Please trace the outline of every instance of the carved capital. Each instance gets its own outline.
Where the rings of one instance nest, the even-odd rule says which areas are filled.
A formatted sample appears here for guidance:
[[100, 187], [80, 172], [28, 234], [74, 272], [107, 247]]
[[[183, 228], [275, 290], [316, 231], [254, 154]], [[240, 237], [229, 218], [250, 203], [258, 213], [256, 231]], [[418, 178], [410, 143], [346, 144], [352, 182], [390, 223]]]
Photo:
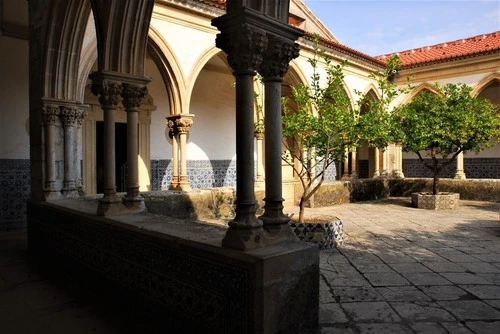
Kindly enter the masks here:
[[216, 38], [216, 46], [224, 51], [227, 55], [228, 62], [229, 64], [235, 72], [255, 72], [263, 61], [263, 53], [267, 45], [267, 38], [264, 31], [246, 24], [242, 24], [240, 27], [224, 32], [218, 34]]
[[120, 95], [122, 91], [122, 86], [120, 82], [111, 80], [104, 79], [100, 81], [94, 82], [93, 81], [91, 89], [93, 94], [99, 97], [99, 102], [103, 108], [108, 109], [115, 108], [118, 103]]
[[59, 118], [60, 116], [62, 122], [65, 127], [69, 127], [80, 126], [87, 112], [83, 110], [76, 106], [62, 106], [60, 107], [60, 111]]
[[192, 126], [193, 122], [194, 121], [190, 118], [180, 118], [175, 120], [175, 125], [178, 133], [181, 134], [186, 134], [189, 132], [189, 128]]
[[59, 116], [60, 110], [58, 105], [45, 105], [42, 110], [42, 121], [44, 125], [55, 125]]
[[264, 78], [264, 80], [269, 79], [280, 79], [284, 77], [289, 67], [289, 62], [293, 59], [298, 57], [300, 48], [298, 44], [288, 39], [273, 35], [268, 36], [268, 46], [265, 55], [265, 61], [260, 65], [259, 72]]
[[144, 98], [148, 93], [147, 87], [143, 85], [139, 85], [124, 83], [121, 95], [123, 98], [122, 102], [127, 112], [128, 111], [137, 111], [141, 103]]

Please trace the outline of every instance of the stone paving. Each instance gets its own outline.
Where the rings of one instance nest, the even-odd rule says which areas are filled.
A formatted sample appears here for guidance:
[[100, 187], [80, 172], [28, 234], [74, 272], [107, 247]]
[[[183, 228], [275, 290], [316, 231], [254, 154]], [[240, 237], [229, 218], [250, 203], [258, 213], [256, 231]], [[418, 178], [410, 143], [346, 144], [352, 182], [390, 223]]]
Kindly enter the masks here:
[[[410, 208], [408, 199], [389, 199], [382, 201], [347, 204], [331, 207], [306, 209], [307, 216], [339, 217], [345, 224], [345, 244], [341, 248], [321, 251], [320, 306], [321, 333], [454, 333], [500, 333], [500, 203], [461, 201], [461, 207], [454, 211], [433, 211]], [[39, 265], [35, 259], [27, 256], [25, 232], [0, 232], [0, 333], [154, 333], [158, 332], [141, 319], [126, 311], [114, 302], [99, 295], [71, 276], [57, 269]]]
[[408, 199], [390, 199], [382, 201], [346, 204], [332, 207], [306, 209], [306, 216], [336, 216], [344, 221], [345, 245], [337, 249], [321, 251], [320, 310], [321, 333], [379, 333], [383, 334], [396, 333], [500, 333], [500, 203], [462, 201], [459, 209], [452, 211], [436, 211], [411, 208]]

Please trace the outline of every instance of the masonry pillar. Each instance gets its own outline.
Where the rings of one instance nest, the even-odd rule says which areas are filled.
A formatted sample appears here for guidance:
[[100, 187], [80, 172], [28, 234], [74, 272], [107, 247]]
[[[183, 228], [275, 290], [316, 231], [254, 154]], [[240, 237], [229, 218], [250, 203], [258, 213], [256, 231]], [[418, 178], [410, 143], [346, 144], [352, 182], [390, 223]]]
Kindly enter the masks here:
[[357, 155], [357, 150], [353, 150], [355, 151], [351, 152], [351, 179], [357, 179], [358, 175], [357, 174], [357, 164], [358, 160]]
[[456, 160], [456, 172], [454, 178], [457, 179], [466, 179], [466, 175], [464, 171], [464, 155], [462, 151], [457, 157]]
[[121, 81], [106, 78], [108, 76], [98, 72], [91, 75], [92, 83], [92, 93], [98, 96], [104, 115], [104, 132], [103, 136], [104, 148], [104, 155], [103, 159], [104, 165], [104, 174], [103, 197], [99, 202], [97, 213], [99, 215], [108, 215], [120, 210], [121, 198], [117, 195], [116, 188], [116, 174], [115, 169], [116, 165], [115, 156], [115, 113], [119, 97], [122, 91]]
[[76, 162], [78, 159], [77, 136], [78, 126], [82, 121], [86, 113], [77, 105], [64, 105], [60, 107], [60, 115], [64, 128], [64, 178], [62, 191], [65, 197], [74, 198], [80, 197], [79, 196], [77, 185], [77, 174], [78, 168], [76, 168]]
[[43, 105], [42, 114], [42, 120], [44, 127], [44, 137], [45, 159], [45, 170], [44, 191], [45, 199], [48, 200], [60, 198], [60, 190], [57, 186], [56, 175], [56, 158], [55, 135], [57, 120], [60, 112], [59, 105], [47, 104]]
[[380, 176], [380, 152], [378, 148], [379, 147], [374, 147], [374, 171], [373, 178], [375, 178]]
[[267, 39], [263, 30], [245, 22], [243, 14], [240, 18], [237, 13], [235, 17], [225, 16], [217, 18], [211, 22], [221, 30], [216, 39], [216, 46], [222, 49], [227, 55], [228, 62], [232, 69], [236, 82], [236, 187], [235, 218], [229, 222], [229, 228], [222, 242], [222, 246], [243, 250], [263, 247], [263, 222], [256, 217], [257, 203], [254, 191], [254, 93], [253, 83], [256, 71], [262, 60], [262, 56], [267, 44]]
[[259, 217], [263, 222], [264, 227], [270, 234], [267, 238], [290, 239], [296, 239], [295, 234], [291, 230], [288, 224], [289, 217], [283, 213], [282, 180], [282, 129], [281, 114], [282, 110], [281, 101], [281, 90], [282, 80], [288, 69], [290, 61], [299, 56], [299, 48], [298, 44], [294, 43], [295, 38], [288, 39], [272, 35], [268, 35], [268, 44], [264, 62], [262, 63], [259, 71], [263, 77], [265, 88], [265, 178], [265, 211], [263, 215]]
[[395, 144], [394, 150], [395, 168], [395, 169], [393, 173], [396, 178], [404, 178], [404, 176], [402, 168], [402, 145], [400, 144]]
[[168, 116], [166, 124], [169, 129], [169, 136], [172, 140], [172, 180], [169, 187], [169, 190], [176, 190], [178, 186], [179, 182], [179, 138], [175, 126], [175, 115], [173, 116]]
[[193, 123], [193, 119], [194, 115], [188, 114], [180, 114], [175, 120], [176, 133], [178, 133], [179, 143], [180, 167], [178, 184], [175, 190], [186, 191], [191, 190], [187, 173], [187, 137], [189, 133], [189, 130]]
[[382, 173], [381, 175], [385, 177], [389, 176], [388, 163], [388, 147], [387, 147], [383, 149], [382, 156]]
[[345, 152], [345, 157], [343, 163], [343, 173], [341, 179], [342, 180], [348, 180], [350, 176], [349, 173], [349, 159], [350, 159], [348, 150], [346, 147]]
[[127, 193], [124, 199], [125, 205], [130, 209], [136, 211], [141, 211], [144, 209], [143, 200], [139, 193], [139, 175], [138, 152], [138, 110], [142, 100], [148, 93], [147, 87], [144, 85], [151, 80], [146, 79], [137, 81], [144, 81], [144, 83], [123, 83], [123, 88], [121, 94], [123, 98], [122, 103], [127, 114]]

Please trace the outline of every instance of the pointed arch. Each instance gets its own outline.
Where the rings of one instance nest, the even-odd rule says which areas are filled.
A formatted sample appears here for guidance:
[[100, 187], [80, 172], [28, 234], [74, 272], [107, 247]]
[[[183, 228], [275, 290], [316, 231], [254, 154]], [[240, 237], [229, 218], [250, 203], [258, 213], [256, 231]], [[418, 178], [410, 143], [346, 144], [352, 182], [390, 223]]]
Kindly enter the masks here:
[[489, 75], [480, 80], [476, 85], [473, 90], [472, 93], [473, 96], [477, 96], [488, 86], [496, 81], [500, 81], [500, 73], [496, 72]]
[[187, 83], [186, 90], [187, 94], [186, 99], [186, 105], [184, 110], [189, 111], [189, 105], [192, 98], [192, 93], [198, 77], [200, 73], [209, 60], [213, 58], [214, 56], [219, 55], [221, 59], [227, 64], [227, 59], [224, 53], [218, 48], [214, 45], [200, 54], [202, 55], [196, 60], [188, 78], [193, 78]]
[[426, 82], [427, 83], [423, 83], [412, 90], [408, 95], [403, 103], [404, 104], [405, 104], [411, 101], [414, 97], [420, 93], [425, 90], [429, 91], [438, 95], [442, 95], [442, 93], [437, 90], [435, 86], [430, 84]]
[[95, 20], [98, 54], [98, 71], [111, 71], [124, 74], [143, 77], [145, 73], [145, 59], [149, 28], [154, 5], [154, 0], [131, 0], [127, 1], [115, 0], [90, 0], [94, 15]]
[[184, 76], [178, 61], [170, 47], [161, 36], [161, 34], [153, 27], [151, 27], [148, 42], [148, 47], [147, 51], [155, 63], [161, 75], [167, 91], [171, 115], [186, 113], [182, 111], [188, 110], [189, 100], [186, 99], [186, 84]]
[[51, 9], [51, 19], [47, 33], [47, 43], [44, 68], [43, 91], [44, 98], [74, 101], [78, 101], [78, 71], [80, 63], [80, 56], [87, 22], [90, 15], [91, 8], [88, 2], [83, 0], [77, 0], [73, 1], [56, 1]]

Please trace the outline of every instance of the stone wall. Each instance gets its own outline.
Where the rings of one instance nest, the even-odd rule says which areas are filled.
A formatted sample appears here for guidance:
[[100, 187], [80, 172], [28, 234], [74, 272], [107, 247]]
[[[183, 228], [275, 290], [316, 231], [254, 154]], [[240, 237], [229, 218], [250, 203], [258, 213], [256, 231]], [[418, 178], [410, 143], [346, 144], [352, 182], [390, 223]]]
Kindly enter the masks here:
[[[500, 158], [464, 158], [464, 170], [467, 178], [479, 179], [500, 178]], [[403, 172], [406, 177], [432, 177], [432, 171], [428, 168], [418, 159], [403, 159]], [[453, 178], [456, 170], [456, 163], [452, 163], [443, 170], [441, 174], [442, 177]], [[427, 162], [431, 163], [431, 159], [426, 159]]]
[[0, 231], [4, 231], [17, 230], [26, 227], [26, 201], [30, 196], [30, 162], [26, 159], [0, 159]]

